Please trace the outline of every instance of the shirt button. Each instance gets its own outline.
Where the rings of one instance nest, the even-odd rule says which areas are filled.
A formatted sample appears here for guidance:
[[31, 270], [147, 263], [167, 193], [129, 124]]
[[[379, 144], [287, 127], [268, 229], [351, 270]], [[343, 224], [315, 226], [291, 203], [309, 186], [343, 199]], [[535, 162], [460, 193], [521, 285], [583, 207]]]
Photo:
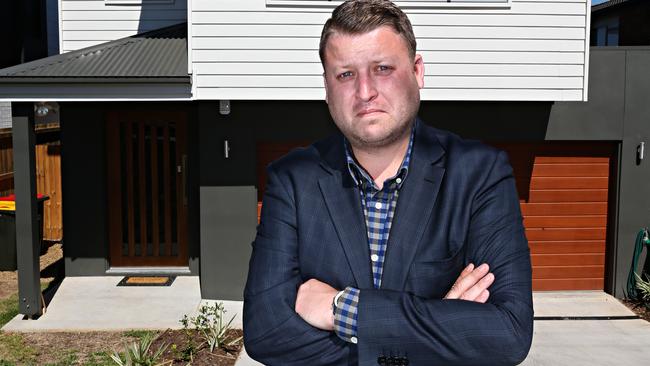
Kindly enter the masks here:
[[381, 202], [377, 202], [375, 205], [376, 210], [377, 209], [381, 209], [382, 208], [382, 204]]
[[402, 180], [401, 178], [396, 178], [396, 183], [399, 184], [403, 181]]
[[355, 338], [354, 336], [350, 338], [351, 343], [356, 344], [357, 344], [358, 340], [356, 336]]
[[371, 260], [374, 262], [378, 261], [379, 258], [377, 254], [372, 254], [371, 256]]

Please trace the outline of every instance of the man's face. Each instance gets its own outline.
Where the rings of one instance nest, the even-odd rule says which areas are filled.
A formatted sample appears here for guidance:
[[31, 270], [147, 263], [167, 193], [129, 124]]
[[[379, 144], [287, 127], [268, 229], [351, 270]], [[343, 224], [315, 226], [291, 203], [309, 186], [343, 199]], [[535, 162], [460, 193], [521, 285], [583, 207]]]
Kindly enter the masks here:
[[420, 99], [419, 89], [423, 87], [424, 67], [421, 55], [416, 55], [414, 59], [409, 56], [406, 41], [390, 27], [382, 26], [370, 32], [358, 35], [335, 33], [329, 37], [325, 51], [325, 76], [326, 98], [330, 112], [337, 126], [353, 145], [360, 148], [376, 148], [390, 145], [408, 133], [418, 111]]

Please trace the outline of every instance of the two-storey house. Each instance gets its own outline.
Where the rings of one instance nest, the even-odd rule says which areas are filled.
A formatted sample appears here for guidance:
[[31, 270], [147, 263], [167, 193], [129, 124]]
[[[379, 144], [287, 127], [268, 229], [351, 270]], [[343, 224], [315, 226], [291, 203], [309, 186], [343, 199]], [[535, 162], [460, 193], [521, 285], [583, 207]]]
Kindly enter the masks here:
[[[61, 111], [66, 276], [144, 273], [200, 275], [203, 298], [241, 299], [265, 178], [264, 166], [290, 149], [324, 137], [335, 130], [324, 101], [322, 70], [317, 51], [321, 27], [339, 0], [60, 0], [59, 33], [61, 54], [0, 71], [0, 98], [14, 103], [14, 122], [28, 126], [20, 131], [27, 151], [33, 102], [58, 101]], [[506, 149], [514, 167], [533, 260], [535, 290], [590, 289], [614, 291], [624, 279], [619, 273], [628, 261], [617, 248], [628, 238], [618, 232], [620, 220], [633, 214], [619, 190], [624, 183], [628, 141], [623, 135], [620, 118], [592, 112], [590, 77], [590, 0], [413, 0], [396, 2], [410, 15], [426, 69], [420, 116], [428, 123]], [[597, 62], [597, 88], [616, 87], [601, 72], [613, 62], [604, 55]], [[29, 161], [21, 174], [28, 183]], [[616, 76], [624, 85], [625, 73]]]

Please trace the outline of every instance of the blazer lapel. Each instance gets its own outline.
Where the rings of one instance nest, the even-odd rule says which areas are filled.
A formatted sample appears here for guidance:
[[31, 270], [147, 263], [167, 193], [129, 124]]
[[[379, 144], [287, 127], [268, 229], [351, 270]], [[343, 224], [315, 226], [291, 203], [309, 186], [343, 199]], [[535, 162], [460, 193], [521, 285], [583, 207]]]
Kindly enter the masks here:
[[412, 159], [407, 177], [400, 191], [396, 210], [391, 227], [382, 277], [382, 289], [402, 290], [419, 244], [430, 218], [445, 171], [442, 158], [444, 154], [443, 149], [431, 128], [426, 128], [421, 120], [416, 131]]
[[360, 196], [346, 167], [342, 136], [337, 134], [338, 138], [329, 139], [324, 143], [316, 146], [327, 164], [322, 166], [331, 174], [319, 179], [319, 186], [328, 210], [351, 270], [356, 281], [357, 288], [372, 288], [372, 271], [370, 265], [370, 254], [367, 240], [366, 225], [361, 207]]

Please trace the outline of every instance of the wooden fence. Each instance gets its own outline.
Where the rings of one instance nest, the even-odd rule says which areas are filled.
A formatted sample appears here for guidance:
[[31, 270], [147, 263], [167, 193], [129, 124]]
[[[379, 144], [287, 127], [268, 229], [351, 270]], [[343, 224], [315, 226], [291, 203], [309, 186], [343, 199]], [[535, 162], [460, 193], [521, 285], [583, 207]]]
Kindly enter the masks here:
[[[60, 141], [40, 142], [35, 148], [37, 192], [48, 195], [50, 199], [44, 202], [44, 216], [43, 239], [51, 241], [59, 241], [63, 238], [62, 215], [61, 178], [61, 148]], [[6, 132], [0, 132], [0, 196], [5, 196], [13, 193], [14, 184], [13, 179], [13, 153], [11, 131]], [[52, 128], [42, 129], [36, 129], [37, 136], [41, 133], [52, 134]]]

